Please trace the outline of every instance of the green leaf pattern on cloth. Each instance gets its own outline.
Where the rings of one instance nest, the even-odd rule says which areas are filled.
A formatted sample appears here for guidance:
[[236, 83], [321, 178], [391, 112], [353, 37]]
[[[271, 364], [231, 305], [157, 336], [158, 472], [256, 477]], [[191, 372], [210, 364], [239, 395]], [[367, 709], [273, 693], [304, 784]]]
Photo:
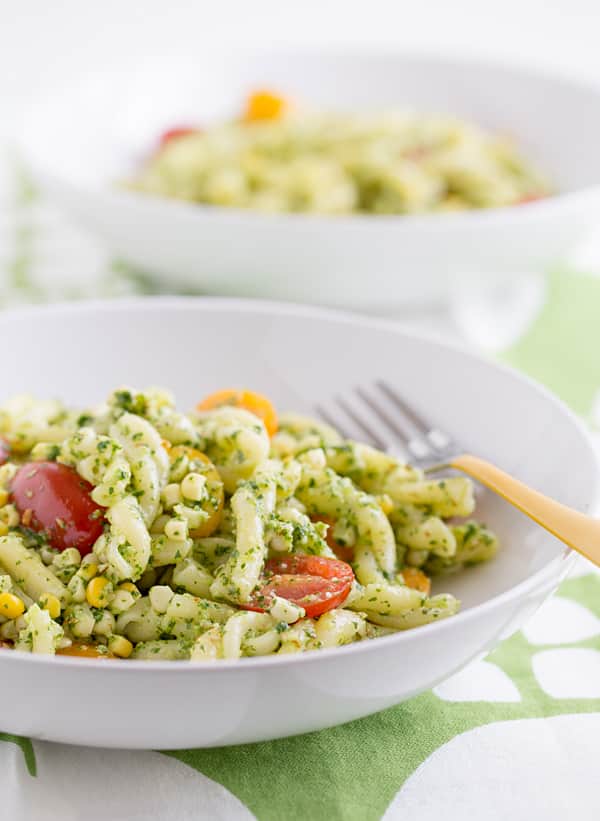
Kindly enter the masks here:
[[[221, 783], [238, 796], [261, 821], [277, 821], [302, 817], [346, 821], [378, 821], [406, 779], [437, 749], [455, 737], [476, 727], [497, 722], [600, 711], [600, 678], [594, 698], [578, 698], [576, 689], [569, 698], [552, 698], [542, 688], [533, 671], [533, 663], [537, 655], [551, 649], [588, 648], [600, 659], [600, 621], [596, 635], [585, 640], [566, 644], [532, 645], [520, 631], [489, 654], [485, 660], [505, 673], [519, 693], [519, 702], [491, 701], [483, 687], [479, 699], [459, 702], [443, 700], [434, 692], [425, 693], [399, 706], [337, 728], [277, 741], [211, 750], [178, 751], [171, 754]], [[563, 583], [559, 595], [574, 600], [594, 613], [600, 612], [600, 575], [595, 573]], [[301, 807], [297, 803], [301, 784]]]
[[7, 742], [15, 744], [21, 749], [26, 766], [28, 771], [31, 776], [37, 776], [37, 771], [35, 753], [30, 739], [24, 737], [12, 735], [13, 734], [0, 733], [0, 742]]
[[557, 394], [582, 416], [590, 418], [600, 387], [600, 357], [597, 352], [600, 339], [600, 279], [595, 276], [558, 271], [554, 271], [548, 277], [548, 288], [545, 303], [529, 329], [503, 356], [506, 362], [541, 382]]
[[[453, 678], [463, 681], [453, 689], [450, 681], [399, 706], [336, 728], [277, 741], [217, 749], [174, 751], [167, 754], [197, 770], [235, 795], [259, 821], [304, 818], [349, 821], [375, 821], [382, 817], [406, 780], [444, 745], [476, 728], [498, 723], [600, 712], [600, 674], [593, 683], [596, 689], [591, 697], [580, 697], [589, 690], [590, 680], [571, 680], [571, 689], [558, 699], [548, 694], [536, 673], [536, 660], [549, 652], [590, 652], [600, 665], [600, 573], [587, 573], [563, 583], [558, 595], [543, 607], [531, 624], [495, 649], [484, 661], [476, 662]], [[551, 612], [556, 601], [577, 604], [576, 611], [561, 629], [572, 637], [557, 644], [544, 641], [553, 634], [557, 618]], [[20, 745], [31, 776], [37, 774], [33, 747], [30, 740], [4, 735], [0, 739]], [[481, 667], [495, 670], [510, 686], [498, 686], [500, 680], [481, 676]], [[597, 630], [591, 636], [590, 619], [597, 620]], [[534, 643], [525, 636], [531, 632]]]

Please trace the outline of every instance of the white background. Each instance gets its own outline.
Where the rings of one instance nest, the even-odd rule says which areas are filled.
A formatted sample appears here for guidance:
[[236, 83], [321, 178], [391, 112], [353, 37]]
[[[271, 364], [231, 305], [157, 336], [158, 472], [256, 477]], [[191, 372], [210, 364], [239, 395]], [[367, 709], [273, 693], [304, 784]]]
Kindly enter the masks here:
[[0, 133], [16, 109], [35, 96], [91, 66], [98, 67], [132, 55], [151, 55], [203, 48], [206, 44], [225, 48], [300, 45], [405, 48], [492, 54], [514, 61], [548, 65], [600, 79], [600, 2], [594, 0], [354, 0], [143, 0], [0, 0]]

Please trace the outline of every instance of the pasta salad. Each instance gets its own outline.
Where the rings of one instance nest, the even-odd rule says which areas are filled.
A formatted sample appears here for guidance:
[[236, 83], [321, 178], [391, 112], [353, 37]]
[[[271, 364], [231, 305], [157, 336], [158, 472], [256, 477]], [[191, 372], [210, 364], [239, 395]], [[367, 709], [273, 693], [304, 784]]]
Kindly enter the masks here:
[[18, 396], [0, 406], [0, 638], [3, 648], [35, 653], [105, 658], [210, 661], [329, 648], [409, 629], [454, 615], [460, 604], [450, 593], [431, 595], [430, 577], [490, 559], [497, 550], [497, 539], [485, 526], [471, 519], [475, 506], [472, 482], [466, 477], [428, 478], [419, 470], [359, 442], [344, 440], [332, 427], [294, 413], [279, 415], [267, 398], [247, 390], [224, 390], [210, 395], [187, 415], [177, 410], [172, 395], [159, 388], [140, 392], [120, 387], [98, 408], [77, 412], [58, 402]]
[[165, 131], [157, 148], [127, 185], [138, 191], [193, 202], [271, 212], [298, 212], [335, 215], [346, 214], [388, 215], [454, 211], [514, 205], [529, 202], [549, 194], [549, 186], [509, 138], [487, 132], [474, 124], [454, 117], [397, 110], [352, 112], [313, 111], [296, 108], [287, 99], [264, 90], [250, 96], [243, 111], [236, 119], [207, 127], [181, 127]]

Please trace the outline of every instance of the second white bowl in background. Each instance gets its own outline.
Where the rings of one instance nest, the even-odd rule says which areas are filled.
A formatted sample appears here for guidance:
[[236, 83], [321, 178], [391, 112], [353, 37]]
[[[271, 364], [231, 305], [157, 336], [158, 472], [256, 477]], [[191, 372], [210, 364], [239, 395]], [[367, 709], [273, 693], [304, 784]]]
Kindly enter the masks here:
[[[559, 262], [597, 221], [600, 208], [600, 90], [586, 84], [521, 68], [510, 68], [480, 60], [398, 55], [333, 55], [309, 52], [246, 56], [200, 53], [192, 58], [135, 63], [83, 78], [76, 86], [44, 99], [29, 113], [18, 141], [35, 178], [73, 218], [103, 239], [115, 253], [133, 265], [159, 276], [170, 287], [190, 287], [209, 294], [265, 296], [390, 313], [404, 306], [447, 298], [463, 280], [500, 281]], [[419, 111], [448, 113], [513, 137], [521, 151], [557, 186], [558, 194], [536, 203], [486, 211], [415, 216], [318, 216], [299, 214], [269, 214], [183, 203], [117, 189], [116, 181], [128, 174], [162, 129], [181, 123], [211, 122], [229, 115], [250, 90], [267, 86], [327, 109], [413, 108]]]

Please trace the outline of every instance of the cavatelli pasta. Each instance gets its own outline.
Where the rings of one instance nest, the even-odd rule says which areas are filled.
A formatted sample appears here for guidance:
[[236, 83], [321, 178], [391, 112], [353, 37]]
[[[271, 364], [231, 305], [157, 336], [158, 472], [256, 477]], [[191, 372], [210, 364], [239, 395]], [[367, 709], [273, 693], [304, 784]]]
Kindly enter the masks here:
[[[416, 469], [361, 443], [346, 441], [328, 425], [292, 413], [278, 417], [266, 398], [247, 392], [223, 392], [236, 404], [203, 403], [209, 410], [180, 413], [169, 393], [157, 388], [142, 392], [120, 387], [97, 409], [79, 412], [56, 403], [20, 397], [0, 407], [0, 434], [5, 440], [9, 458], [0, 468], [0, 597], [0, 638], [20, 651], [46, 654], [76, 652], [82, 642], [86, 653], [139, 660], [212, 661], [274, 654], [284, 655], [339, 646], [426, 624], [456, 614], [460, 603], [450, 594], [429, 595], [429, 575], [448, 573], [492, 558], [499, 546], [495, 535], [478, 522], [454, 520], [473, 514], [474, 500], [471, 481], [461, 477], [429, 479]], [[67, 490], [52, 483], [65, 473], [73, 479]], [[48, 499], [61, 499], [61, 513], [48, 510]]]
[[323, 515], [342, 522], [356, 531], [356, 549], [368, 548], [372, 553], [381, 572], [385, 574], [393, 574], [396, 566], [396, 545], [392, 528], [389, 521], [375, 498], [356, 487], [348, 477], [340, 477], [333, 469], [326, 467], [321, 468], [309, 462], [304, 462], [302, 479], [296, 493], [297, 497], [306, 507], [308, 513], [315, 515]]
[[257, 468], [268, 458], [270, 450], [270, 442], [263, 422], [251, 413], [242, 409], [231, 407], [221, 407], [214, 410], [200, 413], [195, 418], [196, 428], [203, 444], [203, 449], [220, 472], [226, 491], [233, 494], [239, 481], [249, 479]]

